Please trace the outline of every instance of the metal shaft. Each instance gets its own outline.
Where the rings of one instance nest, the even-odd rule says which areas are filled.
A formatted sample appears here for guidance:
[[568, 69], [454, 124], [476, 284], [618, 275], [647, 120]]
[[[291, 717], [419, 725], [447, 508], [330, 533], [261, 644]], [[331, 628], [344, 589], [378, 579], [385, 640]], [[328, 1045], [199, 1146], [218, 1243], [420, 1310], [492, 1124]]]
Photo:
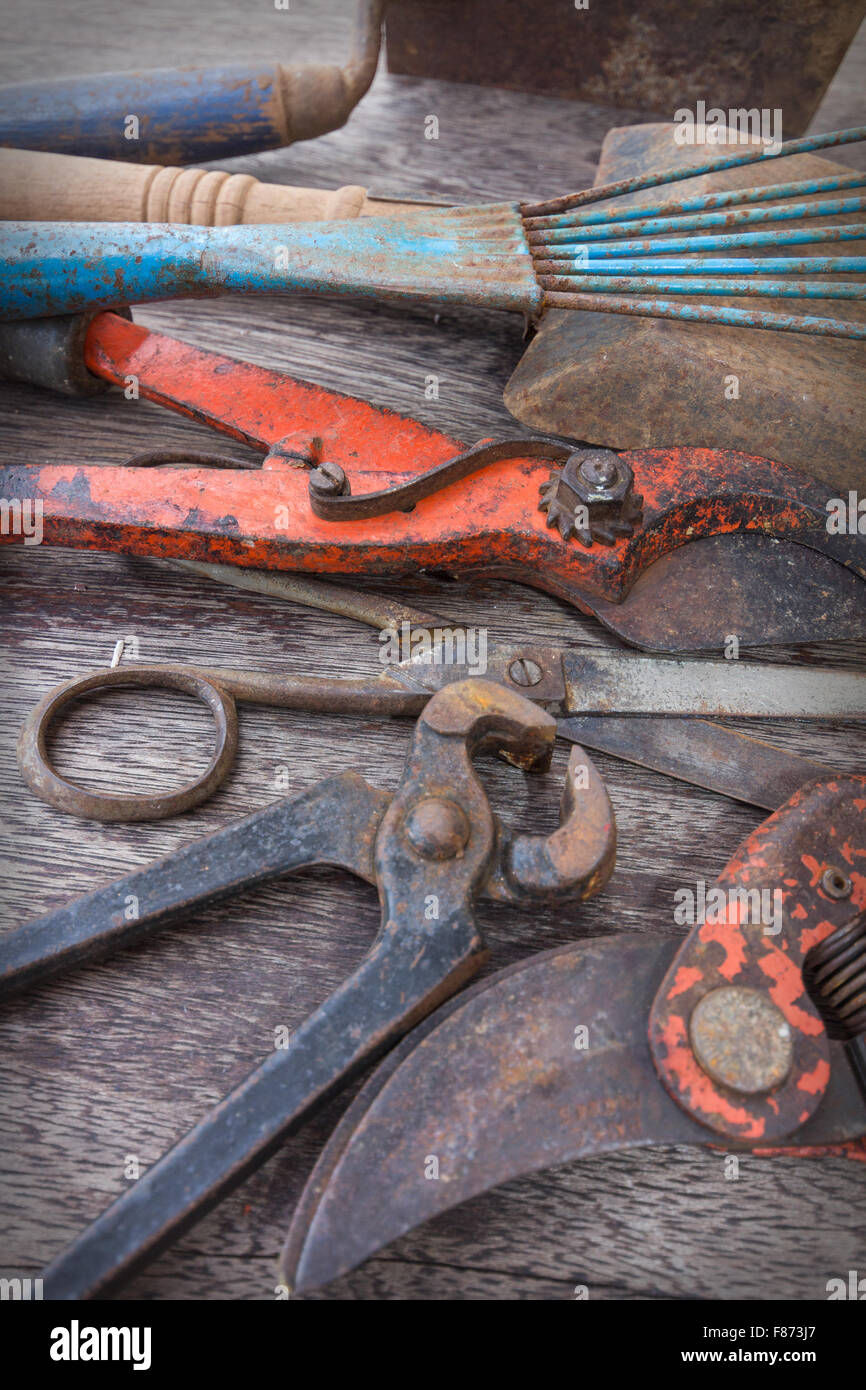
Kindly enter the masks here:
[[650, 203], [526, 218], [530, 230], [571, 226], [595, 226], [642, 219], [648, 216], [667, 216], [798, 197], [814, 193], [833, 192], [866, 185], [866, 173], [853, 171], [849, 174], [723, 191], [669, 200], [655, 204]]
[[798, 316], [780, 312], [736, 308], [726, 305], [683, 304], [656, 298], [649, 299], [621, 297], [603, 293], [546, 290], [544, 300], [547, 307], [695, 322], [718, 324], [737, 327], [792, 332], [815, 336], [828, 336], [861, 340], [866, 338], [866, 324], [809, 315]]
[[650, 236], [668, 232], [701, 231], [708, 229], [769, 224], [797, 219], [809, 219], [856, 213], [866, 210], [866, 197], [852, 197], [843, 199], [814, 200], [806, 202], [791, 202], [778, 207], [664, 216], [653, 215], [638, 219], [626, 229], [615, 223], [593, 226], [561, 224], [555, 228], [528, 232], [530, 245], [565, 243], [579, 241], [588, 243], [638, 235]]
[[638, 255], [653, 256], [671, 253], [697, 255], [712, 251], [736, 251], [740, 248], [828, 243], [863, 239], [866, 235], [866, 223], [817, 224], [807, 228], [775, 228], [739, 233], [714, 233], [667, 237], [621, 238], [610, 241], [591, 242], [579, 237], [566, 244], [544, 242], [533, 245], [532, 250], [535, 261], [559, 258], [581, 262]]
[[538, 275], [543, 288], [598, 293], [709, 295], [744, 297], [836, 299], [854, 301], [866, 298], [866, 282], [781, 280], [764, 279], [759, 276], [743, 279], [721, 277], [687, 276], [669, 279], [659, 275], [608, 275], [582, 274], [564, 275], [553, 272]]
[[715, 257], [693, 254], [678, 256], [625, 256], [603, 260], [593, 259], [591, 268], [576, 257], [573, 267], [567, 260], [537, 261], [537, 271], [562, 274], [565, 269], [577, 277], [591, 272], [593, 276], [630, 274], [651, 275], [751, 275], [866, 274], [866, 256], [807, 256]]

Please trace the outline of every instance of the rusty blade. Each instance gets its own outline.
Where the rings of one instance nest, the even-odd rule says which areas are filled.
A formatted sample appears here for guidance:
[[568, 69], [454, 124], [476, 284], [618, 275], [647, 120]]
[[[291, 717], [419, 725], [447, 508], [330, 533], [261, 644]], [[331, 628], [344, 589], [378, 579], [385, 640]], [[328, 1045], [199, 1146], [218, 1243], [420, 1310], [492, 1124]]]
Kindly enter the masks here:
[[630, 644], [657, 653], [722, 649], [731, 634], [736, 636], [741, 646], [798, 645], [816, 642], [866, 639], [866, 608], [862, 581], [855, 570], [805, 546], [752, 533], [727, 534], [690, 541], [655, 561], [641, 574], [621, 604], [602, 600], [593, 603], [593, 612], [608, 629]]
[[[484, 676], [527, 695], [556, 715], [661, 716], [685, 719], [730, 718], [808, 718], [821, 720], [866, 718], [866, 672], [697, 657], [645, 656], [582, 646], [555, 648], [493, 645], [484, 658]], [[389, 683], [430, 693], [477, 673], [477, 662], [450, 661], [433, 647], [433, 658], [426, 653], [386, 668]]]
[[[660, 936], [619, 937], [549, 951], [480, 983], [415, 1030], [376, 1071], [346, 1113], [312, 1173], [293, 1218], [282, 1257], [283, 1281], [297, 1293], [317, 1288], [357, 1266], [376, 1251], [429, 1218], [517, 1176], [601, 1152], [652, 1144], [707, 1144], [712, 1134], [682, 1112], [658, 1081], [647, 1045], [647, 1020], [653, 996], [675, 954], [678, 941]], [[830, 1088], [818, 1116], [798, 1131], [797, 1145], [846, 1142], [866, 1129], [862, 1099], [839, 1046], [834, 1044]], [[575, 1030], [587, 1027], [586, 1047]]]
[[[301, 1292], [326, 1284], [421, 1222], [515, 1176], [606, 1149], [655, 1142], [700, 1142], [707, 1133], [672, 1102], [656, 1079], [645, 1035], [650, 1004], [677, 946], [672, 939], [603, 940], [542, 955], [495, 976], [461, 997], [457, 1007], [442, 1011], [405, 1042], [371, 1078], [347, 1112], [312, 1173], [292, 1221], [282, 1259], [282, 1275], [289, 1288]], [[590, 1025], [589, 1047], [577, 1050], [575, 1027]], [[427, 1177], [435, 1158], [439, 1178]]]
[[825, 719], [866, 717], [866, 673], [820, 668], [747, 662], [641, 656], [584, 648], [573, 648], [563, 651], [567, 712], [624, 715], [779, 717]]
[[686, 782], [774, 812], [805, 784], [831, 775], [832, 768], [728, 727], [701, 720], [691, 720], [686, 727], [677, 721], [652, 717], [640, 718], [587, 715], [568, 717], [557, 722], [557, 732], [560, 737]]
[[[824, 777], [831, 771], [827, 766], [732, 729], [702, 720], [691, 720], [687, 725], [662, 718], [573, 715], [558, 719], [557, 736], [768, 810], [776, 810], [804, 783]], [[380, 628], [409, 624], [410, 628], [446, 629], [453, 626], [448, 619], [411, 609], [398, 602], [300, 575], [280, 574], [179, 560], [174, 566], [219, 582], [316, 607]], [[530, 697], [561, 699], [561, 684], [549, 690], [543, 670], [539, 686], [523, 688]], [[831, 569], [847, 575], [841, 567], [828, 560]], [[799, 557], [815, 554], [798, 548]], [[752, 537], [723, 537], [732, 542]], [[847, 574], [853, 585], [860, 582], [853, 574]], [[505, 667], [497, 673], [500, 679], [506, 679]], [[705, 543], [699, 542], [685, 549], [694, 549]]]

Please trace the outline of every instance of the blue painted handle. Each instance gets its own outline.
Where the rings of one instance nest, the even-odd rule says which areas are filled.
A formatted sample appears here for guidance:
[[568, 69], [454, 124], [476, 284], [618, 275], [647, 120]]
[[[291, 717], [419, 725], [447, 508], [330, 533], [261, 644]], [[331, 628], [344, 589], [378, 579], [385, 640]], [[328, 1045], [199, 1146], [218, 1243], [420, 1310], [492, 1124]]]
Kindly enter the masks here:
[[[418, 303], [430, 300], [536, 312], [542, 298], [523, 239], [516, 207], [493, 204], [478, 217], [466, 220], [459, 210], [446, 210], [420, 225], [411, 216], [287, 225], [273, 224], [217, 228], [190, 227], [167, 224], [86, 223], [0, 223], [0, 318], [9, 321], [183, 297], [246, 293], [305, 292], [387, 296]], [[478, 239], [484, 216], [489, 219], [488, 241]]]
[[232, 157], [290, 143], [279, 95], [280, 68], [237, 64], [204, 69], [169, 69], [138, 73], [101, 74], [0, 87], [0, 145], [135, 162], [186, 163]]

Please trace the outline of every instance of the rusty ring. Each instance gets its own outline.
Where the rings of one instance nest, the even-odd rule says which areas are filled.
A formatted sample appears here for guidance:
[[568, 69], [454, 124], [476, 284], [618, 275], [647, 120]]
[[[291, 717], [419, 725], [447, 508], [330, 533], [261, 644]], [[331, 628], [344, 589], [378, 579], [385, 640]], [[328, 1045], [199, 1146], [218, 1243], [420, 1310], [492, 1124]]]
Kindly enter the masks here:
[[[185, 668], [129, 666], [88, 674], [54, 689], [33, 709], [22, 727], [17, 750], [20, 771], [29, 788], [41, 799], [60, 810], [82, 817], [106, 822], [160, 819], [191, 809], [207, 799], [224, 780], [235, 758], [238, 736], [237, 714], [234, 699], [225, 689]], [[47, 734], [53, 722], [69, 703], [88, 692], [122, 686], [163, 687], [195, 696], [210, 708], [216, 728], [216, 747], [210, 762], [200, 778], [176, 791], [152, 795], [131, 795], [90, 792], [59, 775], [47, 754]]]

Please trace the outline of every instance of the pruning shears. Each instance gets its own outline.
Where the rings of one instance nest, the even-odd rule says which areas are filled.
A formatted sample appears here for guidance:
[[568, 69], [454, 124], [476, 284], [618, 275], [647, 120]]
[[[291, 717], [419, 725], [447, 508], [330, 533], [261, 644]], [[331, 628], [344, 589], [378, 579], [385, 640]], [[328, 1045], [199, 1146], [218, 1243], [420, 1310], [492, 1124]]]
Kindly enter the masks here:
[[[721, 902], [695, 922], [685, 939], [669, 934], [614, 935], [548, 951], [485, 979], [417, 1027], [373, 1073], [327, 1143], [297, 1205], [282, 1258], [282, 1279], [296, 1293], [322, 1286], [429, 1218], [517, 1176], [580, 1158], [635, 1146], [679, 1144], [723, 1149], [732, 1154], [866, 1157], [866, 777], [847, 776], [807, 784], [749, 836], [722, 872], [713, 890]], [[778, 904], [770, 915], [761, 911], [768, 898]]]
[[471, 446], [389, 410], [145, 330], [116, 313], [0, 325], [1, 373], [76, 394], [118, 384], [262, 452], [262, 463], [160, 449], [115, 466], [69, 463], [56, 453], [45, 464], [20, 463], [0, 469], [0, 490], [9, 503], [0, 540], [25, 541], [25, 519], [37, 516], [46, 544], [335, 576], [403, 575], [424, 572], [502, 576], [546, 590], [594, 616], [629, 643], [655, 651], [721, 650], [731, 634], [743, 645], [853, 639], [866, 629], [866, 538], [855, 529], [830, 526], [831, 488], [778, 463], [738, 453], [697, 448], [645, 449], [618, 453], [545, 438], [484, 439]]

